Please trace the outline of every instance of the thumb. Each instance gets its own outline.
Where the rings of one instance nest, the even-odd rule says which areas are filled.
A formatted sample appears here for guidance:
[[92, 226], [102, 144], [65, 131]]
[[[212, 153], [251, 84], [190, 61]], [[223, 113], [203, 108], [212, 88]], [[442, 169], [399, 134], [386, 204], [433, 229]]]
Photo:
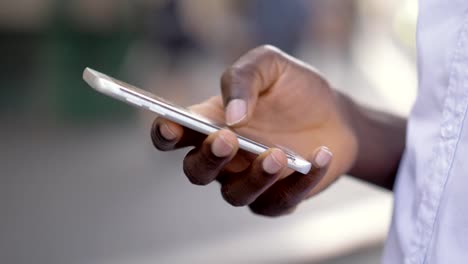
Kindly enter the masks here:
[[223, 73], [221, 80], [221, 85], [224, 107], [225, 105], [225, 117], [227, 125], [233, 127], [239, 127], [247, 124], [254, 112], [259, 95], [274, 86], [275, 82], [279, 79], [286, 67], [288, 58], [286, 54], [274, 47], [270, 46], [262, 46], [248, 52], [239, 59]]

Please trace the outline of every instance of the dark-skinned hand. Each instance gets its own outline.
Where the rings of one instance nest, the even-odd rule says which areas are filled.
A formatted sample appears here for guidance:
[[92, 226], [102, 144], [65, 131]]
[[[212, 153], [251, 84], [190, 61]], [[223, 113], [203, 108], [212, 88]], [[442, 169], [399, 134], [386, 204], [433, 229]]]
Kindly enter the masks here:
[[240, 150], [236, 136], [232, 131], [225, 129], [208, 136], [200, 134], [163, 118], [157, 118], [154, 123], [152, 133], [153, 142], [158, 150], [168, 151], [184, 147], [194, 147], [186, 156], [183, 162], [184, 171], [189, 180], [195, 185], [206, 185], [216, 180], [220, 182], [222, 196], [229, 203], [235, 206], [248, 206], [255, 213], [268, 216], [276, 216], [290, 213], [303, 200], [318, 193], [351, 168], [357, 157], [357, 140], [340, 94], [333, 90], [325, 79], [313, 68], [271, 46], [262, 46], [247, 53], [225, 71], [221, 79], [222, 96], [213, 97], [199, 104], [191, 106], [191, 110], [212, 119], [223, 121], [237, 132], [251, 135], [279, 145], [285, 146], [310, 160], [313, 165], [312, 170], [306, 175], [288, 169], [286, 156], [279, 148], [273, 148], [258, 156]]

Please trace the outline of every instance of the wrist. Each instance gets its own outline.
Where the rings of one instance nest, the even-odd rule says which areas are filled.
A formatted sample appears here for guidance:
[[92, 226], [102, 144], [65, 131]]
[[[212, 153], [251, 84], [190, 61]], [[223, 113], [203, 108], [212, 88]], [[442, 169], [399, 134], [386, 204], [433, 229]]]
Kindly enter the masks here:
[[357, 157], [348, 174], [359, 179], [367, 181], [388, 189], [392, 189], [395, 178], [405, 145], [406, 133], [406, 119], [395, 115], [374, 110], [358, 104], [345, 95], [339, 95], [342, 106], [343, 112], [350, 125], [352, 130], [356, 137], [358, 148]]
[[347, 172], [347, 174], [352, 175], [363, 165], [358, 164], [360, 159], [359, 156], [362, 149], [361, 142], [363, 137], [359, 134], [362, 134], [366, 123], [365, 116], [362, 115], [359, 105], [355, 102], [348, 96], [342, 93], [337, 91], [338, 104], [343, 118], [347, 125], [351, 130], [357, 144], [357, 149], [356, 154], [357, 156]]

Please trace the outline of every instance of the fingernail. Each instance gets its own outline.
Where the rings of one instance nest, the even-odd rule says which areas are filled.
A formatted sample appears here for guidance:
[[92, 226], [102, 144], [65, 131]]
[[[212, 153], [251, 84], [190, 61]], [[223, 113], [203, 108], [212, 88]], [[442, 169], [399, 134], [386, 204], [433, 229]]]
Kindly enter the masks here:
[[166, 140], [171, 141], [176, 139], [177, 137], [175, 133], [170, 129], [168, 125], [164, 123], [164, 124], [161, 125], [159, 129], [161, 134]]
[[218, 136], [214, 141], [211, 146], [211, 150], [215, 156], [220, 157], [218, 158], [227, 157], [232, 154], [233, 148], [233, 146], [228, 142], [226, 140], [223, 136]]
[[317, 154], [314, 160], [315, 165], [319, 167], [320, 168], [325, 167], [329, 164], [331, 160], [333, 155], [328, 148], [324, 147], [322, 147]]
[[233, 125], [240, 122], [241, 121], [246, 117], [247, 113], [247, 105], [245, 100], [239, 99], [234, 99], [229, 102], [226, 108], [226, 123], [229, 125]]
[[279, 161], [279, 157], [275, 157], [276, 155], [280, 155], [276, 152], [272, 152], [265, 158], [262, 164], [263, 168], [263, 170], [269, 174], [275, 174], [279, 172], [282, 168], [283, 167], [281, 163]]

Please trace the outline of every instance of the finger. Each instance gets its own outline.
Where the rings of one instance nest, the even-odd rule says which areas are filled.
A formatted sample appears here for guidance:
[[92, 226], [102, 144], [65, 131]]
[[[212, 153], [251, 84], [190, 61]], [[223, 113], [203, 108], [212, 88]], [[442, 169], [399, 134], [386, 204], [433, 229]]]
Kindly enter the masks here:
[[190, 146], [199, 146], [207, 136], [187, 128], [181, 126], [173, 122], [163, 118], [157, 118], [153, 123], [151, 134], [151, 138], [154, 145], [157, 149], [163, 151], [167, 151], [185, 147]]
[[225, 178], [222, 183], [221, 191], [224, 198], [227, 202], [234, 206], [244, 206], [250, 204], [258, 198], [262, 192], [263, 192], [275, 182], [279, 177], [282, 171], [287, 165], [287, 158], [283, 151], [276, 149], [270, 149], [270, 150], [262, 154], [255, 159], [247, 170], [239, 173], [232, 174]]
[[184, 172], [192, 184], [201, 185], [205, 185], [215, 180], [223, 168], [234, 156], [236, 154], [239, 147], [237, 138], [234, 133], [228, 130], [221, 130], [208, 136], [199, 148], [196, 148], [189, 152], [184, 160], [183, 169], [184, 167]]
[[265, 91], [274, 85], [286, 67], [287, 63], [286, 55], [278, 49], [271, 46], [261, 46], [249, 52], [243, 56], [224, 72], [221, 79], [221, 87], [225, 111], [226, 124], [235, 127], [245, 125], [253, 114], [254, 110], [259, 94]]
[[296, 172], [285, 178], [277, 182], [256, 199], [250, 206], [250, 209], [255, 213], [267, 216], [279, 216], [291, 212], [323, 178], [327, 171], [332, 159], [332, 153], [325, 147], [321, 147], [316, 152], [313, 159], [313, 168], [309, 174], [305, 175]]

